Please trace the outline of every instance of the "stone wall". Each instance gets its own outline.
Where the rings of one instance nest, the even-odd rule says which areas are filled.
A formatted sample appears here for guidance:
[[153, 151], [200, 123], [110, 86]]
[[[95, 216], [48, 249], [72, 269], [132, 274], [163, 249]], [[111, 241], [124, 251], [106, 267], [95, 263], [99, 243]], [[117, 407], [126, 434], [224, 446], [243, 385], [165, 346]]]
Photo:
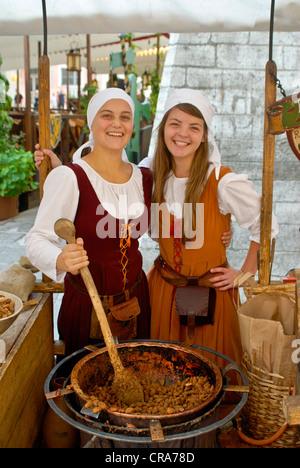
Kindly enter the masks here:
[[[230, 33], [171, 34], [170, 44], [164, 67], [156, 117], [154, 124], [155, 129], [160, 121], [165, 101], [173, 88], [188, 87], [204, 90], [216, 110], [213, 122], [213, 133], [218, 143], [224, 165], [229, 165], [236, 173], [246, 173], [254, 183], [257, 191], [261, 194], [263, 147], [265, 77], [265, 67], [269, 57], [269, 34], [253, 32]], [[273, 201], [273, 210], [279, 223], [280, 231], [276, 243], [276, 250], [272, 273], [274, 279], [284, 275], [292, 268], [300, 267], [300, 233], [299, 229], [300, 211], [300, 163], [290, 148], [285, 134], [276, 136]], [[288, 96], [300, 87], [300, 33], [274, 33], [273, 42], [273, 58], [277, 66], [277, 75]], [[233, 219], [234, 235], [228, 254], [229, 261], [236, 267], [240, 267], [246, 254], [249, 244], [247, 231], [241, 229]], [[153, 154], [156, 139], [154, 130], [149, 154]], [[278, 89], [277, 100], [284, 98]]]

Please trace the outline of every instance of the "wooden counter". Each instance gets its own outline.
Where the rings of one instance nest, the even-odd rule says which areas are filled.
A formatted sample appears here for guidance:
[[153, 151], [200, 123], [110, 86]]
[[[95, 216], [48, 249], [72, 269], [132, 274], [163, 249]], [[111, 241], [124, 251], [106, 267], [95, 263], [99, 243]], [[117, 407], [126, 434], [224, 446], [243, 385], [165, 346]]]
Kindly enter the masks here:
[[6, 361], [0, 365], [0, 448], [32, 448], [37, 440], [47, 405], [44, 393], [44, 383], [54, 365], [53, 344], [52, 294], [35, 294], [34, 298], [39, 300], [38, 304], [24, 309], [12, 326], [0, 337], [6, 344]]

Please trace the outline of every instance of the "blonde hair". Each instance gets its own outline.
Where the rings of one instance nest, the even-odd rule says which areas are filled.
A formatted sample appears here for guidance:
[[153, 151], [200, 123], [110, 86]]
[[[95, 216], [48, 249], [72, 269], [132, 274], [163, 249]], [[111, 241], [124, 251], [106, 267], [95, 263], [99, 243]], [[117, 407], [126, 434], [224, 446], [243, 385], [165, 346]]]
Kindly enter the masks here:
[[[190, 115], [204, 120], [205, 128], [205, 140], [199, 146], [195, 153], [192, 163], [186, 189], [184, 203], [188, 203], [192, 204], [192, 225], [193, 231], [196, 227], [196, 204], [200, 202], [200, 197], [206, 182], [209, 163], [209, 148], [207, 136], [207, 126], [202, 114], [194, 105], [185, 103], [187, 104], [178, 104], [176, 108]], [[165, 125], [168, 117], [172, 109], [170, 109], [164, 116], [158, 128], [158, 136], [156, 149], [154, 157], [153, 172], [155, 184], [153, 195], [153, 203], [161, 203], [163, 200], [165, 184], [171, 170], [175, 173], [175, 163], [172, 156], [165, 143], [164, 134]]]

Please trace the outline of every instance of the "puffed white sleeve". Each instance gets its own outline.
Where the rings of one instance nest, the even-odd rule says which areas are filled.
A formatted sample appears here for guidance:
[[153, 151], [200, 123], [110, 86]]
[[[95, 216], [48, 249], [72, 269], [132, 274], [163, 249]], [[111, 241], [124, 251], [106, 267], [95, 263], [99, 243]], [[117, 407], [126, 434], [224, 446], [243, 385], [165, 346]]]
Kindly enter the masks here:
[[61, 251], [62, 240], [55, 234], [54, 227], [55, 222], [60, 218], [66, 218], [74, 222], [78, 204], [79, 193], [76, 175], [71, 169], [65, 166], [60, 166], [50, 172], [45, 181], [43, 189], [44, 193], [38, 211], [34, 225], [27, 235], [26, 242], [26, 255], [33, 265], [47, 276], [53, 280], [59, 282], [63, 281], [66, 272], [56, 270], [56, 260]]
[[138, 166], [141, 167], [150, 168], [148, 169], [153, 170], [153, 157], [145, 157], [139, 162]]
[[[261, 204], [261, 197], [256, 191], [253, 183], [249, 180], [247, 175], [243, 174], [236, 174], [232, 172], [222, 177], [218, 185], [218, 191], [219, 209], [222, 214], [232, 214], [235, 218], [239, 226], [248, 230], [250, 234], [250, 240], [260, 243], [260, 226]], [[271, 234], [272, 238], [276, 237], [279, 231], [277, 221], [274, 215], [272, 215], [272, 229]]]

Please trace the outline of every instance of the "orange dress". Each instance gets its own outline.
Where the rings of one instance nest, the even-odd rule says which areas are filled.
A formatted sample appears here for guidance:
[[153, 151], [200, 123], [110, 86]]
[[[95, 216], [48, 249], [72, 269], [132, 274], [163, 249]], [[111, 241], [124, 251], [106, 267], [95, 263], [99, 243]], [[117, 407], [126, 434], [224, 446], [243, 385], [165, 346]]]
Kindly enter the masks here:
[[[232, 359], [239, 364], [242, 352], [238, 320], [235, 305], [232, 298], [234, 290], [222, 291], [216, 290], [216, 301], [213, 325], [196, 326], [192, 342], [187, 336], [187, 327], [180, 324], [180, 317], [175, 313], [174, 286], [164, 280], [154, 266], [148, 271], [148, 279], [150, 292], [151, 314], [151, 339], [166, 340], [188, 342], [214, 350]], [[213, 170], [208, 179], [199, 202], [204, 203], [204, 241], [202, 247], [197, 249], [186, 248], [180, 239], [179, 253], [173, 234], [168, 238], [159, 238], [160, 254], [169, 266], [186, 276], [201, 276], [214, 267], [222, 265], [226, 260], [226, 249], [221, 241], [222, 234], [229, 229], [230, 215], [222, 215], [219, 210], [217, 192], [218, 181]], [[210, 353], [206, 356], [215, 361], [223, 368], [228, 362]], [[220, 179], [227, 173], [232, 171], [228, 168], [222, 167], [220, 173]], [[173, 215], [168, 212], [171, 224], [174, 219]]]

